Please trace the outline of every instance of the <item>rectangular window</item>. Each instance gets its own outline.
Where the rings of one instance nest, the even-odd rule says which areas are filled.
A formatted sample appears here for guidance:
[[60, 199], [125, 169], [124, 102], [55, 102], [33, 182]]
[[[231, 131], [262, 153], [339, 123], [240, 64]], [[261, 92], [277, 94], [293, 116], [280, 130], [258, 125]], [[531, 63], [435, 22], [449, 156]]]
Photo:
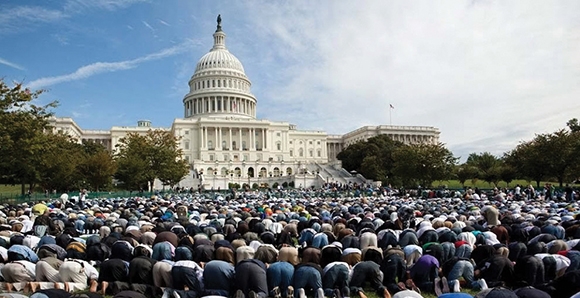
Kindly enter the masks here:
[[187, 155], [186, 154], [185, 159], [188, 163], [190, 160], [189, 156]]
[[317, 156], [320, 157], [321, 157], [321, 151], [317, 151]]
[[188, 135], [189, 135], [189, 130], [185, 130], [185, 134]]
[[293, 156], [293, 150], [289, 150], [291, 151], [289, 152], [291, 157]]
[[224, 154], [224, 161], [229, 161], [229, 155], [228, 154]]
[[209, 160], [212, 161], [214, 161], [214, 155], [212, 154], [209, 155]]
[[190, 149], [190, 146], [189, 141], [186, 141], [184, 145], [185, 148], [183, 149], [188, 150]]
[[281, 136], [281, 134], [282, 133], [278, 132], [277, 131], [276, 136], [280, 137], [278, 136]]

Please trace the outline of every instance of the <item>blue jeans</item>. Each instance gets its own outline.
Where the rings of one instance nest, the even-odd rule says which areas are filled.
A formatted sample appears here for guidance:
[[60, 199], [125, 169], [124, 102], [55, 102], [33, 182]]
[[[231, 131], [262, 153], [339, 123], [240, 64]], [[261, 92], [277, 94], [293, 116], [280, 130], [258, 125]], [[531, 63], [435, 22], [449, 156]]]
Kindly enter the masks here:
[[301, 266], [295, 270], [293, 279], [294, 295], [295, 298], [299, 298], [299, 293], [298, 289], [303, 288], [305, 291], [310, 290], [315, 291], [319, 288], [322, 288], [322, 281], [320, 273], [316, 268], [307, 265], [305, 266]]
[[566, 272], [574, 271], [580, 269], [580, 252], [572, 250], [569, 250], [566, 256], [570, 259], [571, 262], [569, 267], [567, 268]]
[[275, 287], [279, 287], [279, 288], [283, 297], [287, 297], [287, 288], [291, 285], [294, 272], [294, 266], [287, 262], [283, 262], [279, 261], [281, 262], [276, 262], [270, 265], [267, 270], [267, 279], [268, 289], [272, 297], [273, 295], [272, 291]]
[[331, 268], [324, 273], [322, 280], [325, 296], [330, 297], [334, 296], [334, 289], [338, 289], [342, 291], [344, 287], [348, 286], [349, 280], [349, 269], [346, 265], [342, 264], [336, 264]]
[[480, 287], [478, 282], [474, 281], [474, 267], [468, 260], [464, 260], [457, 261], [448, 275], [448, 282], [451, 288], [453, 286], [452, 282], [457, 279], [463, 277], [466, 282], [466, 288], [472, 288], [477, 289]]
[[457, 248], [455, 252], [455, 256], [462, 258], [470, 258], [471, 254], [473, 249], [471, 245], [465, 244], [463, 244]]

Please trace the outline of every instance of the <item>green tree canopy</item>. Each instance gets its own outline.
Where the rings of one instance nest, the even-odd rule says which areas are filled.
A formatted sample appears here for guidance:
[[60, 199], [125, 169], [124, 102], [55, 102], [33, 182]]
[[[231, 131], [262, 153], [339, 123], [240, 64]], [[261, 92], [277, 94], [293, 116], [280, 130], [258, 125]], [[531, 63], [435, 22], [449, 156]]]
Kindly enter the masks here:
[[41, 178], [40, 168], [41, 164], [41, 157], [47, 149], [47, 141], [45, 132], [52, 130], [49, 126], [49, 117], [53, 116], [50, 111], [57, 103], [53, 102], [43, 106], [36, 105], [34, 101], [42, 94], [44, 90], [32, 91], [24, 87], [20, 82], [11, 87], [0, 78], [0, 144], [0, 179], [5, 183], [22, 184], [22, 193], [25, 193], [25, 184], [29, 184], [31, 189]]
[[393, 178], [391, 174], [394, 166], [393, 152], [399, 147], [403, 145], [401, 142], [393, 141], [388, 135], [380, 135], [375, 137], [370, 138], [366, 141], [358, 142], [347, 147], [337, 155], [337, 158], [342, 161], [342, 166], [349, 171], [356, 171], [367, 178], [379, 181], [388, 182]]
[[481, 179], [491, 184], [497, 185], [500, 179], [500, 170], [502, 163], [500, 159], [492, 154], [488, 152], [478, 153], [473, 153], [468, 156], [466, 163], [468, 165], [477, 168]]
[[118, 168], [116, 178], [124, 183], [125, 188], [130, 189], [144, 189], [148, 186], [153, 187], [155, 179], [159, 179], [166, 185], [174, 185], [182, 179], [189, 172], [189, 167], [186, 161], [181, 159], [182, 152], [178, 147], [178, 139], [171, 132], [162, 130], [150, 130], [144, 135], [132, 133], [121, 139], [117, 147], [116, 159]]

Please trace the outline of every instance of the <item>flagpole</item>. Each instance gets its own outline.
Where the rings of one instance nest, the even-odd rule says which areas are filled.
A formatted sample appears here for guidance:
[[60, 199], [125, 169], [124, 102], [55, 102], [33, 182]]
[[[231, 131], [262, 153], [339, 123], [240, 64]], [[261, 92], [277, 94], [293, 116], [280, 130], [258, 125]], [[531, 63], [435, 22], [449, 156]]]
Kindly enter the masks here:
[[390, 103], [389, 110], [389, 125], [392, 126], [392, 106]]

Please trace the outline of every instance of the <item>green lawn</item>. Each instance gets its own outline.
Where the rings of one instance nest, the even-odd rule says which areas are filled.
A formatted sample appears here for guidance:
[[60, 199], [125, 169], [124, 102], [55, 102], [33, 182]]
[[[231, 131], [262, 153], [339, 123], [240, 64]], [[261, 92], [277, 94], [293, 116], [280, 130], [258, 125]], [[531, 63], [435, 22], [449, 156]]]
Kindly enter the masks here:
[[19, 185], [10, 185], [0, 184], [0, 194], [12, 194], [19, 195], [21, 192], [21, 186]]
[[[432, 183], [432, 187], [438, 187], [445, 186], [451, 189], [462, 189], [463, 187], [458, 180], [445, 180], [441, 181], [436, 181]], [[474, 188], [477, 187], [481, 189], [491, 189], [495, 187], [494, 185], [478, 179], [474, 185], [471, 180], [465, 181], [465, 187], [470, 187]], [[509, 187], [512, 188], [518, 184], [523, 187], [527, 187], [530, 183], [536, 189], [536, 182], [532, 181], [532, 182], [525, 180], [515, 180], [509, 183]], [[540, 184], [541, 187], [547, 183], [551, 183], [558, 188], [558, 182], [542, 181]], [[507, 187], [507, 185], [504, 181], [499, 182], [499, 187]], [[576, 186], [580, 186], [579, 184], [575, 184]]]

